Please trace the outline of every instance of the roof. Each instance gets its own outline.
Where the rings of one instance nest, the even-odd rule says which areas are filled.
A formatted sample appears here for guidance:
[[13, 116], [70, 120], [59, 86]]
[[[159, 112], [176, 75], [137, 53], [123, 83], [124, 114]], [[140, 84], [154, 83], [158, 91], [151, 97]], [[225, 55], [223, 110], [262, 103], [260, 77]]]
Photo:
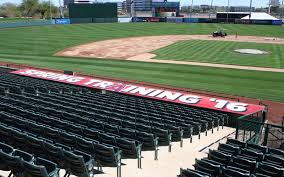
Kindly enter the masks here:
[[217, 12], [217, 14], [246, 14], [244, 15], [249, 14], [250, 14], [250, 12]]
[[252, 12], [251, 17], [250, 19], [249, 15], [246, 16], [240, 19], [246, 20], [250, 20], [248, 19], [255, 20], [280, 20], [266, 13], [258, 12]]

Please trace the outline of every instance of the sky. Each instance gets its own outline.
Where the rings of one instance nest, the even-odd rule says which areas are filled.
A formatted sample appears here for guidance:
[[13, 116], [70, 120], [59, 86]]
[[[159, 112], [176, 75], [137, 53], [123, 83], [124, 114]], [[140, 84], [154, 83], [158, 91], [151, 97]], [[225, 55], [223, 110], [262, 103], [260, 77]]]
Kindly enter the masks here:
[[[249, 6], [250, 0], [229, 0], [230, 2], [230, 6], [238, 6], [240, 5]], [[253, 2], [253, 6], [258, 7], [263, 7], [268, 5], [269, 0], [252, 0]], [[196, 5], [205, 4], [209, 5], [211, 2], [211, 0], [193, 0], [193, 4]], [[227, 6], [228, 1], [226, 0], [213, 0], [213, 5], [220, 5]], [[17, 4], [21, 3], [22, 0], [0, 0], [0, 4], [8, 2], [17, 3]], [[187, 5], [191, 4], [191, 0], [180, 0], [182, 5]], [[121, 0], [97, 0], [100, 1], [106, 2], [113, 1], [123, 1]], [[55, 0], [50, 0], [56, 5], [60, 4], [59, 3], [59, 0]], [[170, 1], [177, 1], [175, 0], [167, 0]], [[62, 4], [63, 2], [63, 0], [60, 0], [61, 2]]]

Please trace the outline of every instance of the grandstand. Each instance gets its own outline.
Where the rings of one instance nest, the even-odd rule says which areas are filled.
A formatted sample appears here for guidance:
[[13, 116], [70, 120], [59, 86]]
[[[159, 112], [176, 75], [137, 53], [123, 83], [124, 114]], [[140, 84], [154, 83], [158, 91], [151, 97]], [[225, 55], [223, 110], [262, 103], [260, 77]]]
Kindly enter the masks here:
[[[166, 158], [178, 160], [180, 164], [172, 164], [168, 162], [167, 168], [174, 169], [169, 174], [175, 173], [181, 167], [192, 165], [194, 157], [203, 157], [207, 154], [197, 154], [205, 149], [214, 149], [214, 145], [224, 141], [226, 137], [234, 137], [235, 129], [227, 127], [218, 129], [225, 126], [234, 126], [237, 115], [233, 113], [199, 108], [185, 105], [107, 91], [102, 92], [101, 90], [18, 75], [11, 73], [12, 69], [6, 68], [0, 68], [0, 161], [0, 172], [8, 172], [16, 176], [38, 177], [43, 176], [63, 176], [62, 171], [63, 169], [66, 177], [71, 175], [83, 177], [95, 175], [104, 175], [100, 173], [111, 173], [110, 176], [134, 176], [139, 173], [133, 169], [133, 164], [137, 165], [137, 170], [147, 171], [140, 176], [157, 176], [162, 174], [153, 172], [157, 167], [155, 161], [164, 158], [165, 154], [176, 153], [179, 158], [174, 157]], [[221, 143], [217, 151], [209, 151], [209, 160], [196, 160], [195, 171], [182, 168], [180, 176], [195, 176], [190, 173], [205, 176], [217, 176], [226, 172], [232, 174], [234, 170], [246, 174], [268, 174], [265, 169], [275, 169], [274, 173], [278, 175], [283, 172], [282, 168], [284, 164], [280, 158], [269, 154], [278, 152], [281, 156], [284, 152], [251, 144], [242, 143], [228, 138], [228, 144], [235, 142], [243, 146], [237, 147]], [[241, 155], [251, 158], [247, 160], [250, 165], [260, 161], [259, 165], [248, 172], [246, 167], [238, 166], [245, 170], [231, 169], [230, 165]], [[265, 163], [267, 159], [278, 164], [270, 168]], [[189, 151], [182, 151], [178, 148], [174, 153], [172, 147], [178, 146]], [[261, 150], [262, 154], [247, 149]], [[183, 159], [191, 162], [182, 163]], [[253, 115], [254, 119], [262, 120]], [[122, 169], [128, 171], [122, 174]], [[185, 152], [190, 153], [185, 157]], [[218, 134], [213, 130], [219, 130]], [[259, 132], [260, 128], [253, 133]], [[169, 173], [166, 169], [164, 174]], [[148, 167], [143, 168], [143, 164]]]

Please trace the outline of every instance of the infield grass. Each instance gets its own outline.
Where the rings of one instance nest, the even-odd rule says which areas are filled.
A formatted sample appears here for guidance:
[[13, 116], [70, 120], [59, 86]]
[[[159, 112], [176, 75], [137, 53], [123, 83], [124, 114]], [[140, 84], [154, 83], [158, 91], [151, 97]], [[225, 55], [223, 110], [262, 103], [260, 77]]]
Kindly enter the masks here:
[[[226, 64], [241, 65], [256, 66], [265, 67], [280, 68], [284, 68], [284, 45], [276, 44], [264, 44], [249, 42], [241, 42], [219, 41], [190, 40], [186, 41], [181, 41], [174, 44], [157, 50], [152, 52], [158, 56], [154, 57], [158, 59], [172, 60], [193, 61], [198, 62], [217, 63]], [[241, 54], [233, 51], [237, 49], [256, 49], [268, 52], [268, 54], [263, 55], [245, 54]]]
[[128, 23], [126, 24], [90, 24], [72, 25], [50, 26], [0, 29], [0, 61], [7, 61], [57, 69], [74, 70], [72, 71], [98, 75], [129, 79], [189, 88], [205, 90], [250, 97], [273, 100], [284, 101], [284, 73], [261, 72], [240, 70], [178, 65], [113, 60], [61, 57], [51, 56], [56, 52], [68, 47], [93, 41], [125, 37], [136, 36], [179, 34], [209, 34], [219, 28], [225, 28], [228, 33], [236, 31], [241, 35], [258, 35], [267, 36], [284, 37], [284, 28], [279, 26], [230, 25], [208, 24], [194, 24], [146, 23]]

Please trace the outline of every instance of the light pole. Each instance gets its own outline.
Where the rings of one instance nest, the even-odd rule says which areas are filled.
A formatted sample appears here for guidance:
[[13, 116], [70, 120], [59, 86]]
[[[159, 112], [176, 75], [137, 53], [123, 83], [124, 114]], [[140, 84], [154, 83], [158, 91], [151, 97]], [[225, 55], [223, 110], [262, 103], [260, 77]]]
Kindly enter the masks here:
[[227, 23], [229, 23], [229, 8], [230, 4], [229, 0], [228, 0], [227, 9]]
[[250, 0], [250, 9], [249, 22], [251, 20], [252, 8], [252, 0]]
[[211, 0], [210, 10], [209, 15], [209, 19], [211, 19], [211, 14], [213, 6], [213, 0]]
[[190, 17], [191, 18], [192, 18], [193, 6], [193, 0], [191, 2]]
[[282, 10], [281, 15], [281, 21], [283, 18], [284, 13], [283, 15], [284, 12], [283, 9], [284, 8], [283, 4], [284, 6], [283, 2], [284, 4], [284, 0], [282, 0], [281, 7]]

